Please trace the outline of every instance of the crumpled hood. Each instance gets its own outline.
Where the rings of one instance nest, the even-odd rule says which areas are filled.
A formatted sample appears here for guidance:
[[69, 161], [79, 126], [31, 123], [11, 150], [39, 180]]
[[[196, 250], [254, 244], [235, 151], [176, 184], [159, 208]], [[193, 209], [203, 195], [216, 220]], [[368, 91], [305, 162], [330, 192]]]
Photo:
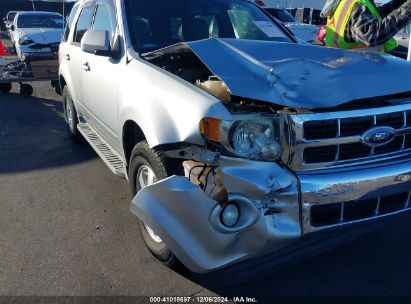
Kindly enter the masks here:
[[26, 28], [22, 29], [19, 29], [19, 33], [20, 37], [24, 36], [25, 35], [29, 36], [35, 43], [40, 44], [45, 44], [56, 43], [61, 42], [61, 36], [63, 32], [63, 30], [59, 28]]
[[325, 18], [329, 17], [333, 14], [341, 0], [327, 0], [326, 4], [325, 4], [323, 9], [321, 12], [321, 17]]
[[199, 41], [185, 43], [185, 47], [189, 47], [211, 71], [225, 82], [233, 95], [270, 102], [278, 105], [309, 109], [334, 107], [354, 100], [403, 93], [411, 91], [411, 63], [391, 56], [383, 56], [372, 53], [364, 53], [291, 43], [281, 43], [262, 41], [227, 39], [208, 39]]

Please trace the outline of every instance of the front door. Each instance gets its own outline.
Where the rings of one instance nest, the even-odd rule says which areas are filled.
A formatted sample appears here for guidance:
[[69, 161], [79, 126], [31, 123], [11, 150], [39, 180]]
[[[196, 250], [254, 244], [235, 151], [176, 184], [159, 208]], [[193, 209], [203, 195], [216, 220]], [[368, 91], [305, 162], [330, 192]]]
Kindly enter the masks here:
[[[99, 56], [83, 52], [82, 55], [82, 93], [88, 112], [88, 118], [89, 122], [116, 150], [121, 151], [120, 141], [117, 135], [117, 127], [119, 122], [118, 111], [118, 102], [119, 74], [123, 62], [121, 59]], [[99, 0], [97, 3], [94, 20], [92, 27], [93, 30], [104, 30], [109, 32], [112, 47], [114, 47], [117, 35], [117, 22], [115, 6], [112, 0]]]

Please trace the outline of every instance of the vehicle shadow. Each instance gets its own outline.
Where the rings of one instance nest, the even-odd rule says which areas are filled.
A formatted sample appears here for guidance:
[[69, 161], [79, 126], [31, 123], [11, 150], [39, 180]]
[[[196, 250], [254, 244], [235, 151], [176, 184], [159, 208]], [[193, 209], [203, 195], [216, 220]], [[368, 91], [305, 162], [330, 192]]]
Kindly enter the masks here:
[[67, 136], [64, 122], [62, 102], [51, 99], [34, 97], [26, 98], [14, 93], [6, 94], [0, 94], [0, 174], [44, 169], [69, 165], [87, 161], [96, 157], [96, 155], [89, 145], [74, 144]]

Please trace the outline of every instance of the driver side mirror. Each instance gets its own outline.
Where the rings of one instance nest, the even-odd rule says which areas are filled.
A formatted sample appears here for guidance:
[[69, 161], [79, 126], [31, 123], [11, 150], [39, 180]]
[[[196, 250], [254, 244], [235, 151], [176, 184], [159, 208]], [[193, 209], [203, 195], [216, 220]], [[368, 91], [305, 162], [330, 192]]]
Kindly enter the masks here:
[[15, 28], [14, 24], [11, 24], [10, 26], [10, 30], [13, 31], [15, 30]]
[[109, 33], [108, 31], [98, 30], [88, 30], [84, 35], [81, 41], [81, 48], [83, 52], [94, 54], [98, 56], [111, 57], [115, 56], [116, 52], [112, 51], [111, 49]]

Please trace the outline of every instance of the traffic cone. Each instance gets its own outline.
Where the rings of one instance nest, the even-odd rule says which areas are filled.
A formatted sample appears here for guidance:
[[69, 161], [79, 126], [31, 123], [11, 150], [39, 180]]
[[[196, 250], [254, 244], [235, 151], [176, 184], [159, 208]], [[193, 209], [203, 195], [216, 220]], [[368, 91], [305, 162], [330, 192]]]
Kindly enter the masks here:
[[1, 39], [0, 40], [0, 58], [1, 56], [5, 56], [9, 55], [6, 50]]

